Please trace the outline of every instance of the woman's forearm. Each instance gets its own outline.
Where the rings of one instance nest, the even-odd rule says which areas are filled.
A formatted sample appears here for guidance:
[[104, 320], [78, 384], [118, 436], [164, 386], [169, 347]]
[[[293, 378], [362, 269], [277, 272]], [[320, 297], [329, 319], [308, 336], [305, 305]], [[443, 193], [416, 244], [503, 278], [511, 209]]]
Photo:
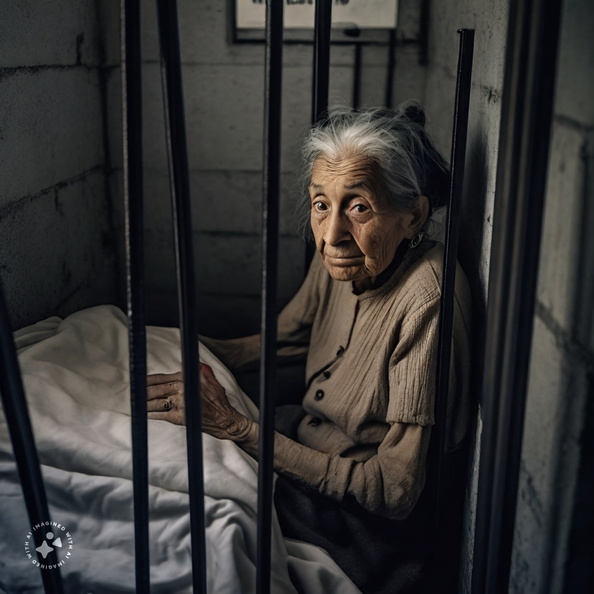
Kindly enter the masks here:
[[[362, 506], [373, 513], [396, 519], [403, 519], [412, 511], [424, 484], [426, 450], [430, 429], [402, 425], [393, 429], [400, 434], [393, 445], [380, 447], [379, 453], [367, 462], [360, 462], [339, 456], [316, 451], [275, 432], [274, 470], [341, 502], [347, 494], [353, 495]], [[258, 460], [259, 425], [249, 420], [238, 434], [228, 437], [254, 458]]]
[[259, 429], [259, 424], [244, 417], [246, 422], [236, 433], [229, 432], [229, 438], [247, 453], [251, 455], [253, 458], [258, 459]]
[[253, 335], [244, 337], [229, 339], [215, 339], [203, 336], [200, 336], [200, 341], [209, 349], [228, 367], [234, 371], [257, 368], [260, 358], [260, 335]]

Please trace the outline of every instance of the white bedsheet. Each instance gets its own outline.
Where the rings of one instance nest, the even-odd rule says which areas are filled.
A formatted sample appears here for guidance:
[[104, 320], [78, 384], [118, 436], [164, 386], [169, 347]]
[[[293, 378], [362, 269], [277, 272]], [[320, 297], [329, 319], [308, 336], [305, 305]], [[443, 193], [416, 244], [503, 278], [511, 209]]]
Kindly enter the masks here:
[[[128, 364], [128, 340], [125, 315], [113, 306], [101, 306], [76, 313], [63, 320], [55, 317], [18, 331], [15, 336], [53, 521], [62, 524], [72, 536], [71, 555], [61, 569], [68, 592], [95, 593], [134, 592], [134, 568]], [[214, 594], [255, 592], [257, 464], [232, 443], [204, 435], [205, 465], [205, 491], [208, 592]], [[190, 548], [185, 439], [185, 428], [161, 421], [149, 421], [150, 497], [150, 544], [152, 592], [190, 593]], [[41, 592], [40, 572], [26, 556], [24, 546], [30, 527], [25, 511], [21, 489], [17, 477], [4, 416], [0, 414], [0, 592]], [[309, 594], [356, 593], [357, 589], [324, 551], [311, 545], [283, 539], [275, 515], [273, 529], [272, 593], [277, 594], [300, 592]], [[148, 373], [179, 371], [180, 367], [179, 333], [176, 329], [149, 327], [148, 332]], [[254, 419], [258, 411], [238, 387], [231, 373], [204, 347], [200, 347], [201, 359], [212, 367], [235, 407]]]

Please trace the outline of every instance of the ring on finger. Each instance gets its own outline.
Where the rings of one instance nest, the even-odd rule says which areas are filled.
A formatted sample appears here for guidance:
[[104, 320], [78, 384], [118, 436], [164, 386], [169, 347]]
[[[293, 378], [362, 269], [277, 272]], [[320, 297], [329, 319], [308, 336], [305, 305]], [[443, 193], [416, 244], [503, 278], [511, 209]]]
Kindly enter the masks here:
[[171, 402], [167, 399], [166, 398], [163, 404], [163, 407], [166, 411], [170, 409], [171, 407]]

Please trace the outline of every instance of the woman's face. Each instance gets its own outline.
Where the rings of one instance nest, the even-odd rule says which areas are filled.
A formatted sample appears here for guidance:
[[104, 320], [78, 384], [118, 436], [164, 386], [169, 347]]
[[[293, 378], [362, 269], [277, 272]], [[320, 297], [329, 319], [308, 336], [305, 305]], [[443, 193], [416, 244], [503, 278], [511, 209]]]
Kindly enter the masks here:
[[421, 213], [402, 213], [396, 210], [378, 182], [373, 162], [354, 157], [334, 162], [320, 156], [314, 163], [309, 188], [311, 203], [311, 224], [317, 249], [321, 255], [325, 267], [334, 279], [342, 281], [353, 281], [357, 290], [364, 290], [373, 287], [377, 276], [387, 268], [395, 257], [396, 250], [404, 238], [412, 239], [425, 220], [420, 221]]

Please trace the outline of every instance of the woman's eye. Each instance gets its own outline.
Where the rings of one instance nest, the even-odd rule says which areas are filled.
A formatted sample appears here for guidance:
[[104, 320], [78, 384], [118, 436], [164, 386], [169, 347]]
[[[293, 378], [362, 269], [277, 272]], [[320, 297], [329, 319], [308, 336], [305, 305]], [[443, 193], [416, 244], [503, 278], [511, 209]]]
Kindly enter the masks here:
[[362, 213], [367, 212], [368, 208], [366, 205], [362, 204], [357, 204], [352, 208], [354, 209], [356, 213]]
[[313, 203], [313, 208], [318, 211], [324, 211], [328, 208], [326, 206], [323, 202], [319, 201], [317, 201]]

